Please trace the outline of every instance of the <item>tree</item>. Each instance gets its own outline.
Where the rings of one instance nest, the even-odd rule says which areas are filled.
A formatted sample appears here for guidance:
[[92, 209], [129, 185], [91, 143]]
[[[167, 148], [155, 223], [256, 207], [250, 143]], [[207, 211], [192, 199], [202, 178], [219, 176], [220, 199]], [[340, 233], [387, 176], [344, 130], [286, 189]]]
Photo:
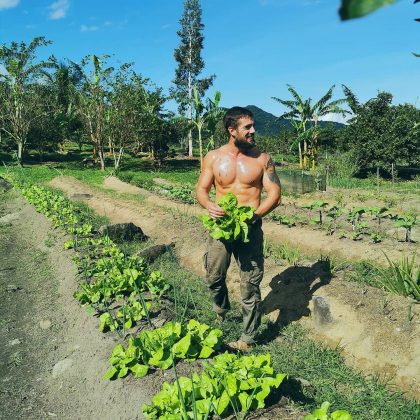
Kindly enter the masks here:
[[[292, 124], [296, 131], [297, 136], [296, 140], [292, 145], [292, 147], [297, 144], [299, 152], [299, 161], [301, 169], [315, 168], [316, 163], [319, 131], [318, 126], [319, 119], [329, 114], [344, 114], [348, 112], [339, 106], [347, 100], [341, 99], [331, 101], [334, 85], [330, 87], [326, 94], [313, 105], [311, 97], [304, 101], [292, 86], [287, 85], [289, 91], [294, 99], [292, 100], [286, 100], [275, 97], [271, 98], [290, 109], [279, 117], [279, 119], [288, 119]], [[309, 165], [310, 158], [313, 162]]]
[[194, 119], [192, 120], [198, 132], [198, 136], [200, 160], [200, 168], [202, 168], [203, 162], [203, 151], [202, 132], [206, 127], [211, 132], [210, 141], [212, 141], [217, 121], [219, 120], [222, 114], [223, 110], [219, 108], [219, 104], [221, 97], [221, 93], [216, 90], [213, 100], [207, 99], [206, 103], [202, 102], [199, 97], [198, 92], [196, 87], [194, 87]]
[[[80, 65], [73, 63], [82, 78], [82, 86], [78, 96], [78, 110], [83, 119], [85, 128], [90, 138], [93, 148], [93, 158], [99, 157], [101, 169], [105, 170], [105, 135], [104, 131], [105, 117], [110, 86], [110, 77], [114, 70], [114, 67], [105, 67], [106, 60], [108, 56], [99, 57], [95, 55], [83, 57]], [[87, 70], [89, 64], [93, 65], [93, 69]]]
[[54, 68], [55, 64], [52, 58], [34, 63], [36, 56], [37, 48], [48, 45], [52, 43], [43, 37], [36, 37], [27, 45], [23, 42], [20, 43], [12, 42], [8, 48], [5, 44], [0, 46], [0, 62], [6, 70], [5, 74], [0, 74], [0, 80], [4, 85], [0, 91], [2, 95], [0, 99], [2, 111], [2, 125], [1, 130], [5, 132], [17, 144], [17, 158], [21, 164], [28, 138], [28, 134], [32, 124], [38, 118], [45, 112], [45, 109], [37, 107], [34, 102], [36, 95], [34, 95], [34, 90], [41, 79], [47, 76], [47, 68]]
[[420, 125], [420, 110], [408, 104], [392, 106], [392, 94], [385, 92], [380, 92], [376, 97], [371, 99], [364, 104], [359, 104], [356, 116], [349, 121], [349, 125], [343, 132], [343, 142], [348, 146], [359, 173], [364, 173], [371, 170], [375, 170], [377, 166], [389, 171], [392, 163], [399, 165], [418, 165], [420, 153], [419, 147]]
[[[194, 87], [196, 87], [199, 97], [203, 97], [206, 90], [212, 85], [215, 75], [200, 79], [198, 78], [205, 66], [204, 61], [201, 56], [201, 51], [203, 47], [204, 36], [202, 34], [204, 26], [201, 22], [201, 15], [202, 13], [199, 0], [185, 0], [183, 14], [180, 20], [181, 29], [176, 33], [180, 38], [180, 46], [174, 50], [174, 57], [178, 64], [173, 82], [176, 88], [171, 89], [171, 93], [178, 103], [180, 114], [185, 115], [192, 125], [193, 117], [193, 106], [194, 98], [193, 93]], [[190, 128], [188, 132], [188, 152], [189, 156], [193, 156], [193, 149], [192, 132]]]

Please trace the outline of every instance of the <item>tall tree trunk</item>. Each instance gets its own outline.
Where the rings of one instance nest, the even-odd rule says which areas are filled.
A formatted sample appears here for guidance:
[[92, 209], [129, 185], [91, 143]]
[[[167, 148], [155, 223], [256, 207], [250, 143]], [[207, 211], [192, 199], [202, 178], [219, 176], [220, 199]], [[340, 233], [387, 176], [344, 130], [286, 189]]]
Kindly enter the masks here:
[[[191, 125], [192, 122], [192, 80], [191, 71], [189, 71], [188, 76], [188, 118], [190, 122]], [[190, 128], [188, 132], [188, 153], [189, 157], [193, 157], [193, 148], [192, 129]], [[191, 35], [190, 33], [189, 42], [189, 61], [190, 67], [191, 69], [192, 59], [192, 44]]]
[[201, 128], [198, 128], [198, 137], [199, 145], [200, 163], [200, 170], [202, 169], [203, 165], [203, 150], [202, 141]]
[[22, 141], [19, 141], [18, 144], [18, 149], [17, 153], [18, 163], [21, 164], [22, 164], [23, 149], [23, 145]]
[[303, 165], [302, 154], [301, 144], [299, 140], [298, 144], [299, 158], [299, 165], [300, 169], [303, 169]]

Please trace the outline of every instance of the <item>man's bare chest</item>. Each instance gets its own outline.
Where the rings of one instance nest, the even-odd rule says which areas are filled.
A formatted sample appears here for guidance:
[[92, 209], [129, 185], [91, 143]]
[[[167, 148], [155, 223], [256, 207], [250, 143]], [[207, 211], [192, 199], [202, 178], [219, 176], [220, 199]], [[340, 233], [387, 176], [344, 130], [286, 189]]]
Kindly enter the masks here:
[[242, 157], [236, 158], [228, 156], [221, 157], [215, 161], [213, 169], [217, 183], [224, 186], [238, 183], [248, 185], [252, 185], [261, 184], [263, 169], [261, 164], [258, 159], [246, 157]]

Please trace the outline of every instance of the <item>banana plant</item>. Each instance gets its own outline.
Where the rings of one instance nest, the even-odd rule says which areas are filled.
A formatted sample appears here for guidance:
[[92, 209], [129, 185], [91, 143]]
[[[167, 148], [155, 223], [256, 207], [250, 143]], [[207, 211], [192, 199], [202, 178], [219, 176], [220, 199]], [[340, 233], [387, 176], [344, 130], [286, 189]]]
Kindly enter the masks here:
[[223, 112], [219, 105], [221, 97], [221, 92], [216, 90], [213, 100], [207, 98], [205, 103], [201, 101], [196, 87], [194, 87], [194, 100], [193, 104], [194, 108], [194, 117], [192, 121], [196, 128], [198, 132], [198, 136], [200, 159], [200, 167], [204, 166], [203, 165], [203, 146], [202, 135], [203, 129], [207, 129], [211, 131], [211, 136], [213, 136], [214, 130], [217, 122], [221, 116], [222, 112]]

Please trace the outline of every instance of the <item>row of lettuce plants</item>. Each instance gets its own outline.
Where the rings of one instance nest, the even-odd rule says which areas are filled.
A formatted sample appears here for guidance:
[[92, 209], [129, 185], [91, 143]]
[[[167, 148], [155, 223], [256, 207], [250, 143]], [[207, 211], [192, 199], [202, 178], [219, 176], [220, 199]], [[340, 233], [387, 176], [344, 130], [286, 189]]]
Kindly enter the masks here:
[[[79, 290], [74, 293], [75, 298], [90, 312], [100, 314], [100, 331], [127, 331], [137, 322], [146, 318], [151, 329], [143, 329], [139, 334], [130, 336], [127, 348], [120, 344], [115, 346], [110, 359], [111, 366], [104, 376], [108, 379], [122, 378], [132, 373], [137, 377], [143, 377], [156, 368], [165, 369], [173, 367], [176, 373], [176, 361], [181, 359], [194, 360], [201, 358], [208, 358], [223, 348], [222, 331], [193, 319], [183, 323], [170, 321], [158, 328], [153, 328], [150, 309], [171, 287], [158, 271], [151, 272], [142, 258], [125, 255], [109, 237], [98, 237], [94, 235], [93, 226], [83, 222], [83, 213], [66, 198], [41, 186], [20, 183], [9, 176], [9, 178], [35, 208], [49, 218], [56, 227], [61, 227], [73, 237], [64, 244], [66, 249], [74, 248], [77, 252], [74, 259], [82, 277]], [[279, 387], [286, 375], [273, 372], [269, 354], [245, 356], [225, 352], [214, 357], [213, 362], [205, 364], [201, 374], [195, 373], [190, 377], [177, 377], [173, 383], [164, 382], [161, 389], [152, 399], [152, 405], [143, 405], [143, 414], [149, 419], [203, 419], [215, 414], [221, 418], [234, 414], [238, 418], [239, 414], [264, 407], [271, 390]]]

